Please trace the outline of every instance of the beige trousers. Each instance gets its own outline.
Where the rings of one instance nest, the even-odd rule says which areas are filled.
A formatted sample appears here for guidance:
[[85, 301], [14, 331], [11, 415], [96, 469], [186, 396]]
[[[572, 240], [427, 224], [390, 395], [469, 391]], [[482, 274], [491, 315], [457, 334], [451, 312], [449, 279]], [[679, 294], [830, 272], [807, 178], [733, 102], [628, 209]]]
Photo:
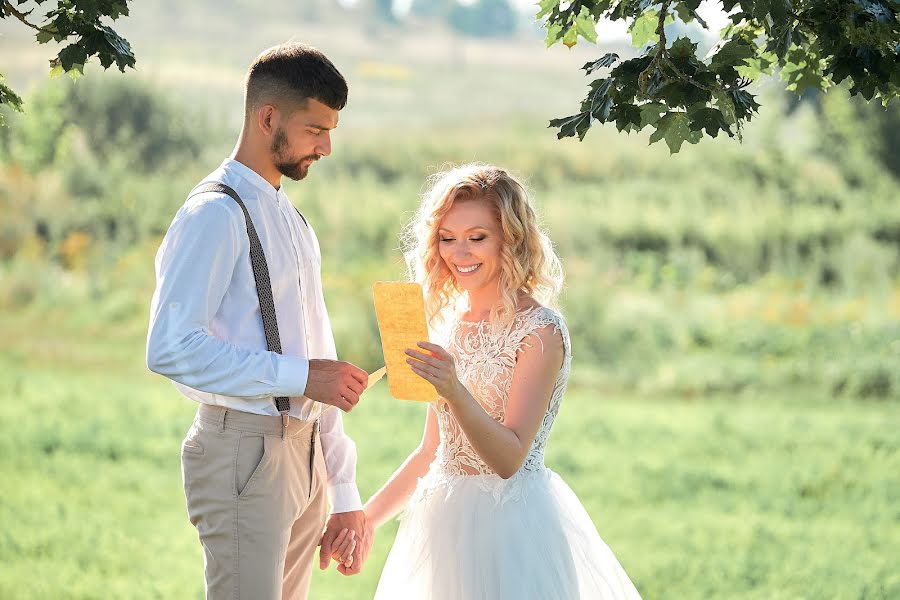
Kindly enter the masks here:
[[324, 528], [327, 510], [325, 467], [318, 435], [315, 440], [314, 464], [310, 465], [313, 424], [290, 418], [285, 427], [281, 417], [258, 415], [202, 404], [182, 446], [182, 471], [188, 514], [197, 531], [204, 551], [206, 598], [213, 600], [294, 600], [307, 598], [314, 554]]

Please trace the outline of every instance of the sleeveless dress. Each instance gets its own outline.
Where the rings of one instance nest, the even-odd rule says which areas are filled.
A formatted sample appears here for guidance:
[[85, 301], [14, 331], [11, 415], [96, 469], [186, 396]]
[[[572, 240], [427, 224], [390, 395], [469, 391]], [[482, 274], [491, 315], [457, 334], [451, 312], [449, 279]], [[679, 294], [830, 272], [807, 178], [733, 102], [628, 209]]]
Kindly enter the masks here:
[[540, 347], [540, 339], [528, 335], [542, 330], [563, 336], [564, 357], [543, 422], [524, 463], [513, 476], [504, 481], [481, 460], [448, 408], [432, 404], [429, 410], [436, 410], [441, 442], [427, 474], [420, 479], [403, 515], [396, 539], [385, 564], [375, 596], [376, 600], [599, 600], [640, 599], [638, 593], [572, 490], [557, 474], [544, 466], [544, 451], [567, 385], [572, 360], [569, 335], [561, 316], [549, 308], [538, 306], [518, 311], [510, 323], [502, 328], [487, 322], [456, 321], [451, 328], [447, 350], [454, 356], [459, 380], [494, 419], [502, 422], [518, 353], [526, 344]]

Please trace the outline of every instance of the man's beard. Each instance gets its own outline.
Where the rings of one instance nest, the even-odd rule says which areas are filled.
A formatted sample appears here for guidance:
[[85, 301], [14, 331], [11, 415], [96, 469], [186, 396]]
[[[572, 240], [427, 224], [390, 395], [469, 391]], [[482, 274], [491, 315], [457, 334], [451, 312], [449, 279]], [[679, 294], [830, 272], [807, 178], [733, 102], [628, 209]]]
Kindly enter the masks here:
[[284, 153], [288, 145], [288, 141], [283, 129], [279, 128], [274, 135], [271, 148], [275, 161], [275, 166], [281, 174], [293, 180], [298, 181], [306, 177], [308, 173], [309, 165], [304, 166], [302, 162], [308, 160], [317, 161], [319, 157], [317, 154], [309, 155], [298, 158], [287, 158]]

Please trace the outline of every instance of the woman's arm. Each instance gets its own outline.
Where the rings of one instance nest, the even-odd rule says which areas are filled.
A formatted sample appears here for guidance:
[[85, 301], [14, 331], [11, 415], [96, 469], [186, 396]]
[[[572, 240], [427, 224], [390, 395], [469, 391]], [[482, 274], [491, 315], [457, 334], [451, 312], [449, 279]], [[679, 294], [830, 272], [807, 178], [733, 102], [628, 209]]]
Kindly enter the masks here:
[[377, 528], [399, 513], [405, 506], [410, 496], [415, 489], [418, 478], [424, 476], [434, 459], [439, 441], [439, 432], [436, 415], [432, 407], [428, 407], [427, 412], [425, 429], [421, 443], [387, 481], [382, 488], [369, 499], [364, 506], [364, 510], [370, 523]]
[[433, 384], [446, 401], [472, 446], [484, 462], [500, 476], [505, 479], [516, 473], [525, 460], [546, 413], [554, 385], [564, 357], [562, 337], [553, 324], [539, 329], [527, 336], [523, 347], [518, 353], [507, 402], [505, 419], [502, 423], [494, 420], [457, 379], [452, 356], [441, 347], [430, 343], [419, 343], [420, 347], [430, 351], [432, 355], [411, 350], [406, 353], [417, 360], [408, 360], [415, 372]]

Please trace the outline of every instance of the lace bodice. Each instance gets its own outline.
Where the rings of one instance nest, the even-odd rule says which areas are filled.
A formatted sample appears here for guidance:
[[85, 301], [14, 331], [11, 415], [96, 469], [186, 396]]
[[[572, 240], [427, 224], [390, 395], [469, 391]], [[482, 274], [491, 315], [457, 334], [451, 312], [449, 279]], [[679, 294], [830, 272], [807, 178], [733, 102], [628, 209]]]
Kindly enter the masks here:
[[[518, 353], [527, 345], [541, 344], [540, 338], [529, 335], [548, 327], [562, 336], [564, 347], [564, 359], [553, 388], [547, 412], [526, 459], [516, 475], [542, 470], [544, 466], [544, 452], [548, 437], [565, 391], [571, 366], [571, 352], [569, 335], [561, 316], [549, 308], [538, 306], [518, 311], [511, 323], [499, 328], [488, 322], [470, 322], [458, 320], [451, 327], [447, 349], [455, 358], [458, 378], [474, 397], [495, 420], [503, 421]], [[446, 475], [487, 475], [493, 473], [472, 447], [446, 404], [433, 404], [432, 409], [436, 410], [440, 433], [440, 442], [432, 469]]]

